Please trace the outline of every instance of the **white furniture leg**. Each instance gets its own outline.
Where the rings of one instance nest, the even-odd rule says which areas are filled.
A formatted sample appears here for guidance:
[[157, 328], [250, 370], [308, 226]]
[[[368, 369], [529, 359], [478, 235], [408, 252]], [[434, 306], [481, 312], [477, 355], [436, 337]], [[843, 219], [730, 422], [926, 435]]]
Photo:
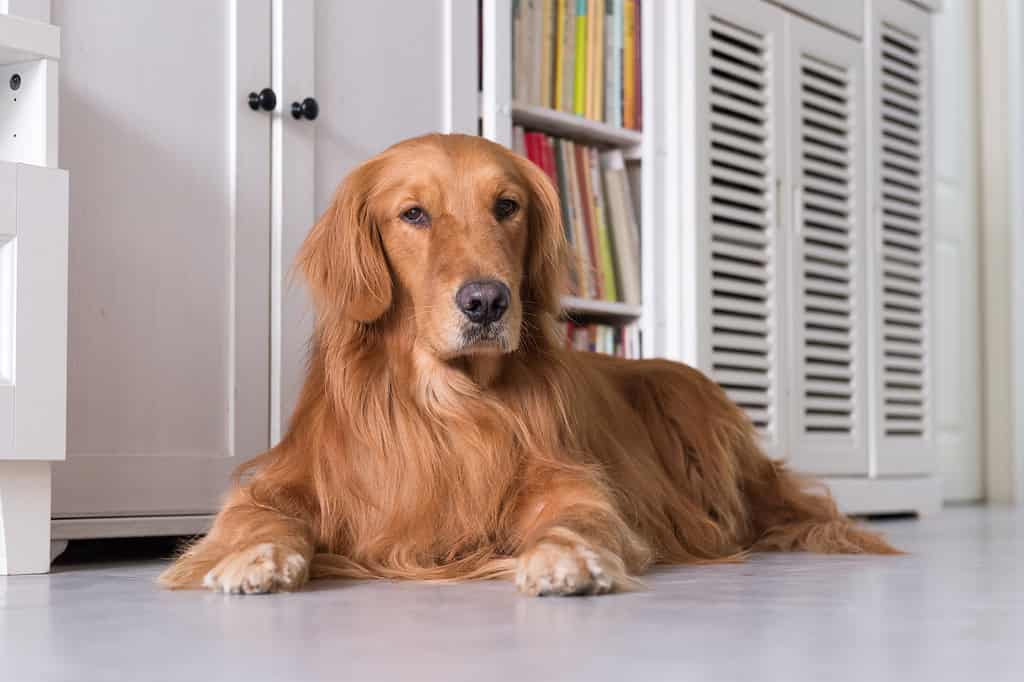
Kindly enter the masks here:
[[48, 572], [50, 563], [51, 483], [51, 466], [49, 461], [0, 461], [0, 575], [10, 575]]

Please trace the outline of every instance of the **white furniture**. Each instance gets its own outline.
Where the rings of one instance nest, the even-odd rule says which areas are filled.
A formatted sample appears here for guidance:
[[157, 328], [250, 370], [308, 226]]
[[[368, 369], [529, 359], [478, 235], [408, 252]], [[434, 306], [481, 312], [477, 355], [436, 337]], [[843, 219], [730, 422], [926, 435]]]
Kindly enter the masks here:
[[68, 173], [57, 168], [57, 61], [60, 55], [60, 32], [48, 23], [0, 13], [0, 575], [46, 572], [50, 559], [50, 517], [51, 463], [65, 457], [68, 223]]
[[840, 10], [827, 3], [780, 2], [802, 13], [756, 0], [696, 0], [664, 23], [680, 28], [679, 71], [664, 78], [682, 85], [679, 140], [670, 153], [682, 194], [666, 198], [665, 217], [680, 215], [683, 228], [678, 249], [666, 248], [660, 268], [686, 295], [664, 305], [665, 333], [655, 347], [708, 371], [752, 416], [772, 454], [790, 459], [794, 467], [826, 478], [844, 509], [853, 512], [933, 511], [941, 502], [940, 482], [935, 473], [932, 313], [932, 132], [930, 16], [923, 8], [901, 0], [868, 0]]

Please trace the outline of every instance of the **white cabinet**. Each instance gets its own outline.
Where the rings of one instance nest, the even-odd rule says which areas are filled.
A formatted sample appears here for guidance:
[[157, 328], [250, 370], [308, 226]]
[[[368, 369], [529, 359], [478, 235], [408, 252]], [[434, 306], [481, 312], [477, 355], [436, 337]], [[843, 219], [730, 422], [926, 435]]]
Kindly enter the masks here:
[[50, 24], [1, 13], [0, 18], [0, 280], [0, 575], [46, 571], [49, 562], [51, 464], [65, 457], [68, 235], [68, 172], [55, 167], [57, 155], [57, 61], [60, 55], [60, 31]]
[[711, 374], [749, 414], [771, 455], [788, 459], [796, 469], [827, 477], [842, 506], [854, 512], [928, 511], [938, 506], [940, 489], [932, 466], [929, 295], [931, 274], [929, 100], [930, 56], [927, 11], [901, 0], [869, 0], [861, 16], [865, 30], [839, 32], [774, 4], [749, 0], [698, 0], [680, 14], [682, 49], [679, 171], [682, 247], [660, 266], [696, 293], [693, 310], [670, 311], [665, 323], [682, 329], [676, 354]]

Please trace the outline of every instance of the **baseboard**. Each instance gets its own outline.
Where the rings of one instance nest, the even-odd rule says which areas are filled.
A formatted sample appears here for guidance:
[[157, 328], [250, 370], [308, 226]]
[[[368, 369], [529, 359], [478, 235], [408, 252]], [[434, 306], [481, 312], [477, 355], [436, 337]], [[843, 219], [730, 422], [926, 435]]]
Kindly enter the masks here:
[[822, 479], [829, 487], [841, 510], [848, 514], [862, 515], [875, 514], [913, 513], [922, 516], [938, 512], [942, 505], [942, 483], [938, 476], [908, 476], [879, 478], [835, 477]]
[[51, 536], [53, 540], [71, 540], [109, 538], [190, 535], [205, 533], [213, 523], [214, 515], [182, 515], [178, 516], [150, 516], [95, 518], [71, 518], [53, 519], [51, 523]]
[[[841, 509], [848, 514], [862, 515], [871, 514], [915, 513], [921, 516], [937, 512], [942, 506], [942, 487], [940, 479], [934, 475], [920, 477], [860, 478], [852, 477], [846, 478], [838, 477], [821, 479], [827, 484]], [[150, 516], [95, 518], [64, 518], [51, 520], [51, 538], [55, 541], [85, 539], [205, 534], [213, 522], [214, 515], [180, 515], [176, 516]]]

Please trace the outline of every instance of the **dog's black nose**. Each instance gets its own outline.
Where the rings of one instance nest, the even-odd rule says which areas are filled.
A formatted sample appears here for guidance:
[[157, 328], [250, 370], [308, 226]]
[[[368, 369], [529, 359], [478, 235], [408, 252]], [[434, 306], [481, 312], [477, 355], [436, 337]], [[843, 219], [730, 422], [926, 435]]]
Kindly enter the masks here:
[[500, 320], [509, 306], [510, 296], [510, 289], [504, 284], [495, 280], [470, 281], [462, 285], [456, 295], [456, 303], [459, 308], [470, 321], [479, 324], [486, 324]]

